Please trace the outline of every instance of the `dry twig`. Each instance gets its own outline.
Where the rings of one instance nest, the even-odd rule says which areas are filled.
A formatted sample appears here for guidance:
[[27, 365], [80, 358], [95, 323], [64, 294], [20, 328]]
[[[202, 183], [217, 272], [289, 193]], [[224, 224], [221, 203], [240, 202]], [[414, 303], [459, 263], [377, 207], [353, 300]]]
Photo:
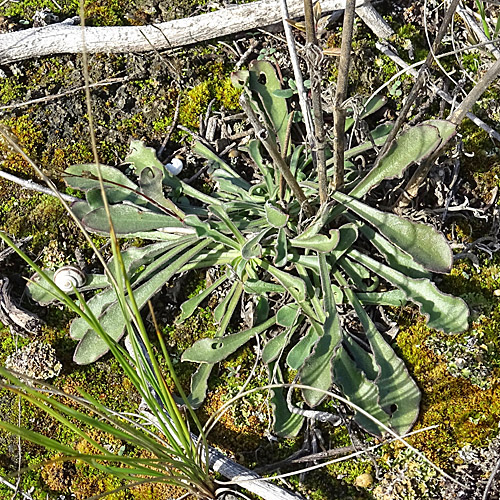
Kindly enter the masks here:
[[333, 187], [336, 191], [344, 185], [344, 161], [345, 139], [345, 124], [346, 112], [344, 105], [347, 95], [348, 80], [353, 31], [355, 8], [355, 0], [347, 0], [342, 33], [341, 53], [339, 63], [339, 70], [335, 98], [335, 129], [334, 152], [334, 173], [332, 181]]
[[[90, 53], [116, 53], [139, 52], [174, 48], [270, 25], [281, 21], [281, 14], [276, 0], [261, 0], [252, 3], [233, 6], [200, 15], [153, 25], [139, 26], [85, 27], [86, 50]], [[25, 59], [63, 53], [81, 53], [83, 49], [81, 27], [60, 23], [38, 28], [34, 28], [0, 35], [0, 64], [6, 64]], [[325, 12], [344, 9], [346, 0], [322, 0], [322, 7]], [[302, 16], [302, 0], [289, 0], [289, 14], [292, 18]], [[358, 0], [358, 5], [362, 5], [365, 0]]]
[[[304, 0], [304, 6], [306, 37], [306, 54], [311, 84], [311, 97], [313, 113], [314, 127], [314, 136], [313, 159], [315, 161], [318, 174], [320, 203], [322, 205], [327, 203], [328, 197], [325, 150], [325, 136], [322, 105], [321, 100], [321, 83], [322, 79], [321, 66], [323, 55], [322, 51], [318, 45], [315, 15], [312, 0]], [[355, 2], [355, 0], [347, 0], [347, 5]]]

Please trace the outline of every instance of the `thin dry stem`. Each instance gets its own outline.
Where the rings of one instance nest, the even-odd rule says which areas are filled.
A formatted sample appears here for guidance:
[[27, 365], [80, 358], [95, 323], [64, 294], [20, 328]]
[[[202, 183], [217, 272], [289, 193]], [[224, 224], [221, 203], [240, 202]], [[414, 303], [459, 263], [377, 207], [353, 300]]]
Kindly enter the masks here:
[[349, 69], [352, 41], [355, 10], [355, 0], [347, 0], [344, 15], [341, 49], [341, 53], [339, 63], [339, 70], [335, 98], [335, 120], [334, 159], [334, 173], [332, 183], [334, 190], [340, 189], [344, 183], [344, 161], [345, 139], [345, 124], [346, 112], [344, 105], [347, 95]]
[[305, 27], [306, 29], [306, 58], [308, 63], [311, 85], [311, 98], [313, 113], [314, 132], [313, 159], [316, 165], [318, 174], [320, 205], [326, 204], [328, 200], [325, 149], [325, 136], [322, 105], [321, 100], [321, 82], [322, 78], [321, 69], [321, 64], [323, 57], [322, 51], [319, 47], [316, 32], [316, 26], [314, 9], [312, 0], [304, 0]]
[[311, 116], [310, 107], [307, 98], [307, 94], [304, 85], [296, 48], [295, 41], [290, 24], [287, 21], [290, 17], [286, 0], [280, 0], [280, 4], [282, 15], [282, 21], [286, 38], [292, 66], [299, 99], [299, 104], [301, 109], [306, 130], [308, 144], [312, 147], [314, 143], [314, 139], [313, 124]]

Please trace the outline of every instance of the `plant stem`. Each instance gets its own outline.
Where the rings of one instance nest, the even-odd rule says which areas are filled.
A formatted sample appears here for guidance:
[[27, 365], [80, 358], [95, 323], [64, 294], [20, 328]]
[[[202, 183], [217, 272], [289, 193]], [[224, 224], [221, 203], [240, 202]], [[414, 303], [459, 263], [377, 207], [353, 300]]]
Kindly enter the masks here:
[[320, 204], [323, 205], [327, 203], [328, 199], [325, 151], [325, 136], [322, 105], [321, 100], [321, 64], [323, 57], [322, 52], [318, 45], [316, 33], [315, 13], [313, 7], [312, 0], [304, 0], [304, 8], [306, 35], [306, 58], [310, 75], [311, 87], [311, 99], [313, 112], [314, 130], [313, 161], [315, 161], [318, 173]]
[[290, 17], [286, 0], [280, 0], [280, 4], [282, 15], [282, 21], [286, 38], [291, 61], [298, 93], [299, 103], [301, 109], [306, 130], [307, 138], [309, 145], [313, 146], [314, 141], [313, 124], [309, 104], [307, 100], [307, 94], [304, 86], [303, 79], [297, 54], [294, 38], [290, 24], [287, 21]]
[[349, 69], [352, 41], [356, 0], [347, 0], [344, 15], [341, 49], [341, 53], [339, 63], [339, 70], [335, 98], [335, 121], [334, 160], [334, 173], [332, 183], [335, 190], [340, 189], [344, 183], [344, 161], [345, 139], [345, 124], [346, 112], [344, 105], [347, 95]]
[[458, 4], [460, 0], [452, 0], [437, 34], [433, 44], [424, 63], [419, 70], [415, 83], [402, 108], [399, 112], [398, 117], [393, 128], [389, 134], [385, 143], [378, 155], [373, 168], [377, 167], [382, 159], [388, 152], [392, 146], [397, 134], [401, 128], [411, 107], [425, 83], [425, 76], [427, 69], [431, 64], [442, 40], [452, 19]]
[[302, 189], [291, 172], [288, 166], [278, 150], [276, 144], [272, 139], [268, 131], [259, 120], [251, 105], [247, 96], [242, 92], [240, 99], [240, 104], [243, 110], [247, 115], [250, 122], [255, 130], [256, 136], [263, 144], [271, 157], [274, 163], [279, 169], [298, 201], [308, 217], [312, 217], [314, 213]]
[[314, 12], [312, 0], [304, 0], [304, 14], [305, 18], [306, 40], [307, 44], [317, 45], [317, 39], [316, 34]]

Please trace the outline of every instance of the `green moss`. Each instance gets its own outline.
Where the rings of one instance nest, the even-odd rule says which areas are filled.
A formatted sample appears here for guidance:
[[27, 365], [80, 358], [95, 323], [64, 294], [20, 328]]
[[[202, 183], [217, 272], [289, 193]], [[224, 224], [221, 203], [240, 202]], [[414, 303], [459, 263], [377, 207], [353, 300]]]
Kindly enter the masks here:
[[208, 308], [198, 308], [192, 316], [179, 325], [169, 325], [164, 328], [163, 332], [171, 346], [175, 348], [177, 352], [183, 351], [201, 338], [212, 338], [218, 329], [214, 323], [212, 310]]
[[123, 370], [115, 358], [111, 357], [106, 361], [98, 361], [90, 365], [83, 366], [57, 381], [57, 386], [61, 388], [66, 392], [77, 395], [77, 387], [82, 387], [91, 396], [95, 398], [108, 407], [121, 411], [134, 411], [139, 403], [140, 399], [131, 382], [124, 374]]
[[[0, 14], [17, 18], [25, 19], [31, 21], [35, 12], [46, 8], [55, 14], [63, 18], [70, 16], [77, 15], [79, 11], [79, 0], [60, 0], [56, 2], [49, 0], [21, 0], [17, 2], [6, 2], [6, 5], [0, 8]], [[101, 26], [106, 26], [123, 25], [128, 24], [126, 15], [131, 9], [131, 5], [130, 0], [85, 0], [85, 7], [86, 23], [90, 25]]]
[[197, 129], [199, 126], [200, 115], [204, 114], [212, 98], [212, 94], [211, 90], [212, 86], [209, 81], [205, 81], [185, 93], [182, 100], [179, 116], [180, 123], [185, 126]]
[[11, 334], [9, 329], [0, 323], [0, 365], [4, 366], [6, 358], [11, 355], [15, 350], [24, 346], [30, 341], [26, 338], [21, 337], [16, 340]]
[[241, 91], [233, 87], [230, 78], [224, 75], [224, 69], [221, 63], [215, 63], [209, 66], [211, 70], [204, 81], [183, 94], [179, 116], [180, 123], [188, 127], [195, 129], [199, 127], [199, 122], [200, 116], [204, 116], [207, 110], [209, 103], [214, 99], [213, 109], [216, 110], [222, 108], [229, 110], [235, 110], [239, 109], [239, 98]]
[[9, 104], [17, 100], [22, 98], [24, 94], [26, 89], [24, 85], [20, 81], [19, 76], [15, 75], [8, 78], [2, 78], [0, 81], [0, 103], [5, 104]]
[[0, 14], [19, 18], [31, 20], [36, 11], [41, 10], [44, 8], [50, 9], [54, 13], [61, 16], [68, 15], [75, 15], [78, 11], [78, 0], [59, 0], [55, 2], [51, 0], [20, 0], [15, 2], [5, 2], [0, 9]]
[[62, 206], [57, 199], [48, 195], [34, 194], [15, 188], [12, 193], [0, 206], [0, 229], [4, 230], [14, 237], [19, 238], [32, 235], [32, 239], [27, 247], [34, 252], [40, 252], [50, 241], [57, 240], [60, 234], [66, 230], [71, 223], [68, 219]]
[[128, 25], [129, 23], [126, 15], [131, 9], [131, 4], [130, 0], [85, 0], [85, 12], [87, 20], [87, 23], [96, 26], [113, 26]]
[[[320, 500], [341, 498], [344, 500], [363, 500], [373, 498], [369, 492], [356, 487], [348, 483], [340, 474], [337, 478], [334, 474], [328, 474], [323, 470], [317, 470], [308, 473], [302, 484], [299, 481], [298, 476], [293, 476], [289, 479], [291, 484], [296, 487], [299, 492], [303, 494], [310, 500]], [[364, 470], [363, 466], [358, 470]]]
[[11, 104], [26, 98], [26, 94], [31, 93], [38, 93], [39, 89], [43, 88], [48, 94], [53, 93], [57, 93], [61, 87], [67, 87], [71, 82], [74, 71], [71, 65], [64, 64], [60, 58], [49, 57], [33, 61], [28, 61], [23, 64], [23, 75], [15, 75], [0, 79], [0, 103], [7, 104]]
[[484, 199], [486, 203], [489, 203], [493, 190], [500, 185], [500, 162], [497, 149], [487, 133], [466, 119], [460, 126], [459, 131], [463, 138], [465, 152], [473, 153], [464, 158], [462, 165], [462, 174], [474, 187], [475, 192]]
[[168, 116], [166, 116], [154, 121], [153, 121], [152, 125], [153, 129], [156, 133], [162, 134], [169, 130], [170, 127], [172, 123], [172, 117]]
[[[77, 464], [77, 475], [71, 485], [71, 490], [77, 500], [84, 500], [99, 493], [111, 491], [123, 485], [122, 483], [114, 477], [83, 464]], [[123, 500], [127, 498], [128, 493], [122, 490], [122, 491], [105, 496], [111, 500]]]
[[145, 124], [145, 116], [141, 113], [137, 114], [122, 120], [117, 125], [117, 130], [129, 136], [138, 139], [141, 135], [141, 131]]
[[462, 63], [466, 71], [470, 74], [477, 74], [479, 67], [481, 63], [481, 56], [479, 52], [473, 51], [468, 52], [464, 52], [461, 56]]
[[233, 86], [229, 77], [225, 77], [215, 89], [215, 97], [218, 102], [227, 110], [233, 111], [240, 108], [239, 102], [239, 98], [242, 92]]
[[[441, 465], [445, 465], [452, 454], [467, 443], [477, 446], [484, 445], [489, 437], [493, 437], [498, 431], [497, 422], [500, 417], [500, 388], [498, 381], [500, 373], [497, 367], [492, 367], [490, 388], [481, 389], [462, 377], [455, 377], [451, 375], [447, 365], [447, 360], [433, 352], [428, 346], [428, 339], [440, 334], [428, 329], [422, 320], [406, 316], [397, 339], [397, 347], [422, 391], [422, 403], [417, 428], [438, 424], [437, 428], [415, 436], [411, 441], [418, 449], [425, 452], [430, 459]], [[498, 321], [494, 320], [492, 328], [498, 331]], [[497, 352], [493, 355], [498, 356], [497, 347], [492, 346]], [[469, 335], [474, 335], [470, 330]]]
[[[19, 117], [12, 118], [1, 121], [11, 132], [16, 139], [19, 145], [29, 157], [36, 160], [39, 156], [41, 150], [42, 150], [45, 139], [42, 129], [27, 114]], [[16, 173], [20, 173], [26, 176], [34, 177], [35, 175], [31, 167], [20, 155], [14, 152], [0, 140], [0, 152], [2, 152], [5, 158], [2, 164], [2, 168], [9, 172]]]

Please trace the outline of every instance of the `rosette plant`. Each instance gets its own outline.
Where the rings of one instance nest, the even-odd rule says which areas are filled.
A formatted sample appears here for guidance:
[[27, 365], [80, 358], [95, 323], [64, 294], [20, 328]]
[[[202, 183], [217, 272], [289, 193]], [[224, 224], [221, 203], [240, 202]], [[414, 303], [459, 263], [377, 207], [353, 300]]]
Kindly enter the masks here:
[[[368, 192], [386, 180], [400, 176], [408, 166], [433, 154], [453, 136], [456, 127], [443, 120], [431, 120], [404, 131], [378, 166], [362, 174], [351, 169], [344, 191], [329, 192], [329, 202], [319, 204], [317, 175], [308, 149], [290, 144], [288, 104], [271, 64], [259, 60], [234, 76], [234, 83], [242, 89], [242, 104], [256, 130], [257, 139], [250, 141], [245, 149], [254, 166], [254, 175], [248, 179], [198, 141], [193, 149], [208, 161], [214, 189], [208, 196], [170, 174], [149, 147], [134, 141], [126, 161], [131, 165], [136, 179], [127, 178], [117, 167], [101, 167], [115, 233], [121, 237], [139, 237], [152, 242], [140, 248], [130, 248], [123, 253], [124, 266], [139, 308], [167, 282], [182, 272], [219, 265], [223, 271], [212, 284], [182, 305], [178, 322], [185, 320], [218, 288], [225, 292], [213, 314], [219, 326], [216, 338], [202, 338], [183, 353], [182, 359], [200, 364], [192, 379], [190, 403], [197, 407], [204, 399], [213, 367], [258, 335], [263, 343], [262, 360], [268, 367], [270, 381], [281, 382], [293, 372], [301, 383], [312, 388], [301, 391], [305, 404], [314, 409], [324, 400], [323, 393], [313, 391], [336, 389], [388, 427], [401, 434], [410, 429], [419, 412], [420, 393], [404, 365], [372, 321], [371, 306], [400, 306], [409, 302], [416, 305], [430, 327], [447, 332], [461, 332], [468, 327], [468, 308], [462, 300], [441, 292], [432, 279], [433, 273], [448, 273], [452, 264], [452, 253], [445, 236], [433, 227], [382, 211], [369, 203]], [[106, 235], [109, 228], [94, 164], [74, 165], [66, 170], [67, 185], [86, 192], [86, 199], [75, 203], [72, 208], [89, 231]], [[89, 308], [112, 339], [118, 339], [126, 332], [114, 291], [104, 275], [91, 275], [84, 289], [103, 288], [88, 301]], [[109, 347], [89, 325], [77, 317], [70, 328], [72, 337], [79, 340], [74, 361], [88, 364], [103, 355]], [[295, 435], [302, 425], [303, 417], [290, 406], [281, 390], [272, 391], [275, 431], [281, 435]], [[384, 124], [373, 131], [369, 140], [345, 152], [346, 169], [350, 168], [349, 157], [383, 143], [391, 124]], [[228, 335], [230, 320], [240, 312], [240, 304], [254, 303], [252, 327]], [[384, 430], [358, 412], [353, 417], [366, 431], [379, 436]], [[41, 302], [48, 299], [36, 284], [30, 286], [32, 296]]]

